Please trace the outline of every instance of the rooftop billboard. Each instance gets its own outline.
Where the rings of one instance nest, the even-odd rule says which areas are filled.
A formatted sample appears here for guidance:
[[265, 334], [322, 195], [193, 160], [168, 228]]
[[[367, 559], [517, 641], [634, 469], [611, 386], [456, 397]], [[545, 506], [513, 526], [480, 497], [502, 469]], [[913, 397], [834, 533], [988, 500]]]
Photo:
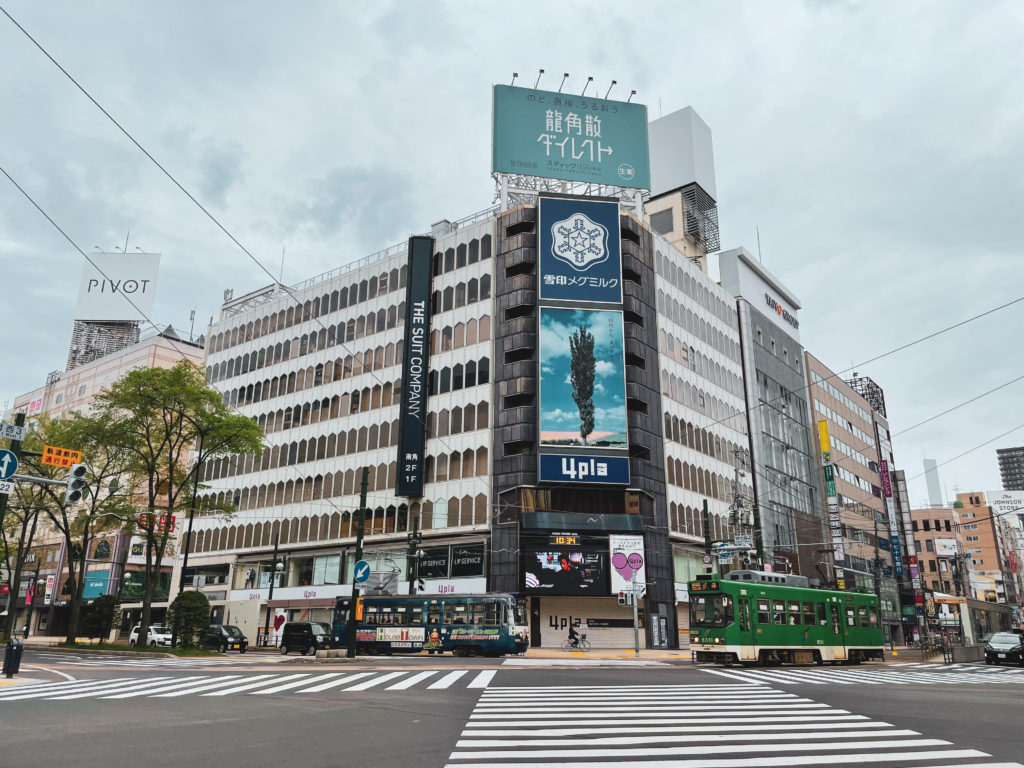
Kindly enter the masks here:
[[492, 171], [649, 190], [650, 182], [647, 109], [645, 105], [502, 85], [495, 85], [493, 91], [492, 134]]
[[92, 263], [87, 262], [83, 269], [77, 307], [74, 319], [86, 321], [139, 321], [150, 317], [153, 309], [160, 254], [140, 253], [134, 254], [112, 253], [94, 253], [89, 256]]

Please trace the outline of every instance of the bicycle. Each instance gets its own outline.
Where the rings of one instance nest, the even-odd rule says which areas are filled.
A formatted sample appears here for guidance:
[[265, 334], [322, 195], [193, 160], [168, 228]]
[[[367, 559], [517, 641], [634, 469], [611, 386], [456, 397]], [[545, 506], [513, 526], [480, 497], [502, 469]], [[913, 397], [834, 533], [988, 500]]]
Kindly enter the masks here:
[[561, 642], [561, 650], [566, 651], [577, 651], [586, 652], [591, 649], [591, 644], [586, 639], [586, 634], [580, 634], [576, 644], [574, 646], [573, 641], [567, 638]]

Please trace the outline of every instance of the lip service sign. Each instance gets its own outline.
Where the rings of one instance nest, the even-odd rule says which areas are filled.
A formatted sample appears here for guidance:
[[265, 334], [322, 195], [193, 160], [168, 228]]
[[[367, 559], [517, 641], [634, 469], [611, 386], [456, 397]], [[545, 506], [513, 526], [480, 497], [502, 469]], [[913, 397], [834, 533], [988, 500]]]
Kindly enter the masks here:
[[160, 254], [138, 253], [134, 254], [108, 253], [95, 253], [90, 255], [91, 263], [87, 262], [83, 269], [75, 320], [106, 321], [137, 321], [143, 319], [141, 312], [148, 316], [152, 314], [160, 258]]

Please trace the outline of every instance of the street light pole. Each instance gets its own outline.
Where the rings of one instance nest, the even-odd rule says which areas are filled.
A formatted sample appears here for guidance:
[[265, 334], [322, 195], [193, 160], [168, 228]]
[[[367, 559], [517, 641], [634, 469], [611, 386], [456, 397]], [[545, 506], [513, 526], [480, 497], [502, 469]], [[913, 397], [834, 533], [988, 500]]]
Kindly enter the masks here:
[[31, 626], [31, 619], [36, 596], [39, 580], [40, 564], [37, 557], [37, 565], [32, 580], [29, 585], [31, 589], [26, 591], [32, 598], [28, 601], [25, 631], [25, 639], [27, 639]]

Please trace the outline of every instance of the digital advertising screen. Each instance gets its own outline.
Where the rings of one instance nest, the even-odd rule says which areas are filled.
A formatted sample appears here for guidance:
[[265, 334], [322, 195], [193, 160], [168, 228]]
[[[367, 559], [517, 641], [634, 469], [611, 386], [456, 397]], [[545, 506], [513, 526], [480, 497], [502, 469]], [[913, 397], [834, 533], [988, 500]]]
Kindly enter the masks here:
[[543, 551], [528, 551], [523, 554], [523, 592], [527, 594], [573, 596], [608, 596], [607, 553], [554, 548]]

